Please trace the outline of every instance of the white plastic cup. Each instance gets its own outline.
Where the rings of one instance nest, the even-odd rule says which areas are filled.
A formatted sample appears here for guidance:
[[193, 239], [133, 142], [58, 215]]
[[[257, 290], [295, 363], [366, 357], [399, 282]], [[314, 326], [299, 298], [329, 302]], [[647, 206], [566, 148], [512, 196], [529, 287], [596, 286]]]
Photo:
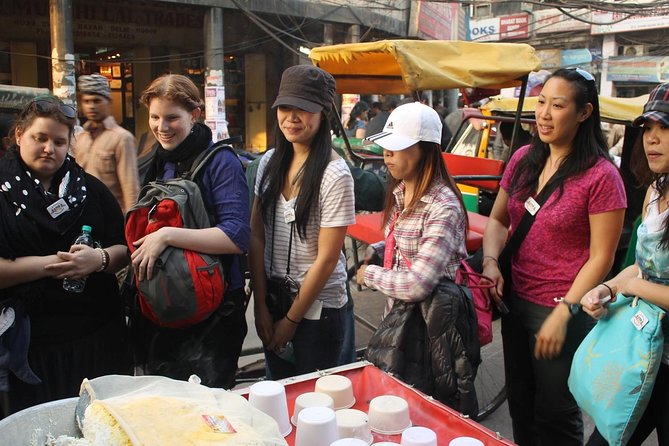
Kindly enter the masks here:
[[344, 376], [333, 374], [335, 375], [326, 375], [316, 380], [315, 387], [315, 392], [325, 393], [333, 397], [335, 410], [347, 409], [353, 406], [356, 400], [353, 392], [352, 383], [350, 379]]
[[369, 421], [371, 430], [379, 434], [390, 435], [399, 434], [411, 425], [408, 403], [403, 398], [391, 395], [382, 395], [374, 398], [370, 401], [369, 408]]
[[335, 413], [332, 409], [324, 407], [309, 407], [300, 411], [298, 415], [298, 421], [295, 442], [295, 446], [329, 446], [334, 442], [339, 439], [337, 428]]
[[356, 438], [362, 440], [368, 445], [372, 443], [373, 439], [370, 428], [367, 414], [362, 411], [354, 409], [343, 409], [335, 412], [337, 423], [338, 431], [341, 438]]
[[286, 437], [292, 432], [292, 426], [289, 421], [288, 414], [287, 400], [284, 386], [280, 383], [275, 381], [261, 381], [250, 386], [249, 402], [252, 406], [270, 416], [277, 422], [279, 430], [282, 436]]
[[469, 437], [459, 437], [454, 439], [449, 442], [449, 446], [484, 446], [483, 442], [475, 438]]
[[301, 410], [308, 407], [327, 407], [334, 410], [334, 402], [331, 396], [324, 393], [314, 392], [309, 392], [299, 395], [295, 400], [293, 414], [291, 418], [291, 423], [296, 426], [297, 426], [298, 415]]
[[426, 427], [409, 427], [402, 432], [401, 441], [401, 446], [436, 446], [438, 445], [436, 432]]
[[398, 443], [392, 442], [380, 442], [376, 443], [374, 443], [370, 446], [402, 446]]
[[366, 442], [357, 438], [343, 438], [341, 439], [336, 441], [330, 444], [332, 445], [329, 446], [368, 446], [370, 445]]

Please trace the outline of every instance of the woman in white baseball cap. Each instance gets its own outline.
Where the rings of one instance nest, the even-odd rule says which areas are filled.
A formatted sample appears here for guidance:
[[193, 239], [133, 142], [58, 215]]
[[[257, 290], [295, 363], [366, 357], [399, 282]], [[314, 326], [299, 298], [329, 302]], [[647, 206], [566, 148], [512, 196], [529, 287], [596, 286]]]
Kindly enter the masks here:
[[[367, 137], [384, 149], [384, 160], [389, 172], [384, 211], [384, 221], [386, 240], [372, 247], [383, 260], [383, 265], [363, 265], [357, 272], [357, 282], [388, 295], [384, 316], [388, 315], [396, 301], [416, 302], [425, 300], [442, 278], [453, 279], [460, 263], [466, 256], [465, 238], [467, 223], [465, 208], [460, 194], [443, 161], [441, 147], [442, 122], [437, 112], [430, 107], [417, 102], [399, 106], [391, 113], [381, 133]], [[432, 371], [425, 368], [402, 375], [402, 379], [411, 384], [424, 382]], [[432, 364], [437, 368], [449, 363], [457, 354], [450, 344], [436, 347], [441, 348], [439, 364]], [[467, 396], [457, 397], [451, 394], [458, 390], [442, 388], [434, 389], [444, 400], [464, 402]], [[450, 339], [458, 338], [457, 328], [453, 325], [446, 328]], [[456, 380], [454, 369], [444, 370], [444, 375], [451, 375], [443, 381]], [[466, 411], [464, 405], [457, 410]]]
[[454, 181], [447, 171], [441, 155], [441, 141], [442, 123], [438, 114], [430, 107], [418, 102], [401, 105], [391, 113], [382, 132], [367, 138], [384, 148], [384, 160], [390, 174], [388, 184], [384, 209], [384, 223], [386, 236], [394, 239], [394, 247], [384, 244], [384, 266], [364, 265], [357, 272], [357, 282], [383, 292], [388, 298], [384, 316], [388, 314], [395, 300], [419, 301], [428, 296], [442, 276], [453, 278], [460, 262], [467, 255], [465, 246], [466, 214], [461, 195]]

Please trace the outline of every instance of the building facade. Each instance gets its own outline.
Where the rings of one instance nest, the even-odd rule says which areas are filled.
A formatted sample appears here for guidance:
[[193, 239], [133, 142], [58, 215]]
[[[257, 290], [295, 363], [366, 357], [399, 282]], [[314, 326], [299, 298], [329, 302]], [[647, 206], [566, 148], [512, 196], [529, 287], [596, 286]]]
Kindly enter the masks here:
[[462, 32], [463, 16], [458, 16], [459, 6], [402, 0], [387, 0], [371, 3], [363, 0], [331, 1], [287, 0], [280, 2], [261, 0], [0, 0], [0, 84], [46, 88], [67, 101], [74, 102], [76, 95], [76, 79], [80, 74], [99, 73], [108, 77], [112, 88], [113, 113], [118, 122], [138, 136], [148, 129], [148, 113], [139, 103], [141, 93], [151, 80], [164, 73], [186, 74], [201, 87], [206, 103], [206, 120], [218, 138], [240, 135], [251, 150], [265, 150], [273, 140], [275, 116], [270, 109], [284, 68], [299, 63], [310, 63], [303, 50], [319, 45], [396, 38], [454, 39]]
[[631, 14], [627, 11], [615, 12], [598, 11], [587, 9], [561, 11], [555, 8], [531, 3], [518, 2], [501, 4], [477, 1], [469, 10], [468, 39], [474, 41], [517, 41], [529, 43], [535, 47], [545, 70], [552, 71], [560, 67], [579, 66], [593, 73], [598, 78], [600, 94], [608, 96], [631, 97], [648, 93], [657, 83], [669, 81], [669, 13], [669, 9], [655, 8], [650, 1], [637, 3], [649, 5], [638, 10], [638, 14]]

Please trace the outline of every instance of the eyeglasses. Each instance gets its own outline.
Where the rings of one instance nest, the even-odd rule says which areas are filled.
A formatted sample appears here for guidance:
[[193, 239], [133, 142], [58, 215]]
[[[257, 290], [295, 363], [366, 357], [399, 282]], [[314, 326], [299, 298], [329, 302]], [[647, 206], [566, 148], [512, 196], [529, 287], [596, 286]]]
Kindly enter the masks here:
[[577, 73], [584, 79], [587, 81], [595, 82], [595, 79], [593, 75], [585, 70], [582, 69], [577, 67], [570, 67], [566, 69], [569, 70], [574, 71]]
[[72, 106], [65, 104], [57, 98], [50, 96], [36, 96], [31, 102], [27, 108], [29, 110], [35, 110], [39, 113], [49, 113], [56, 109], [67, 119], [76, 119], [76, 111]]

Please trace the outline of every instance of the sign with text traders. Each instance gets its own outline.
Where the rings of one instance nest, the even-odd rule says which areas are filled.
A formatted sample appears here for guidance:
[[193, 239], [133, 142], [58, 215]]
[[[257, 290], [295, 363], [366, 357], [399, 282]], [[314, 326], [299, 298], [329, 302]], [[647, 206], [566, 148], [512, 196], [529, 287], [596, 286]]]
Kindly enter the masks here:
[[468, 39], [475, 42], [519, 39], [524, 39], [529, 37], [529, 19], [527, 14], [515, 14], [491, 18], [476, 20], [470, 20], [469, 25]]

